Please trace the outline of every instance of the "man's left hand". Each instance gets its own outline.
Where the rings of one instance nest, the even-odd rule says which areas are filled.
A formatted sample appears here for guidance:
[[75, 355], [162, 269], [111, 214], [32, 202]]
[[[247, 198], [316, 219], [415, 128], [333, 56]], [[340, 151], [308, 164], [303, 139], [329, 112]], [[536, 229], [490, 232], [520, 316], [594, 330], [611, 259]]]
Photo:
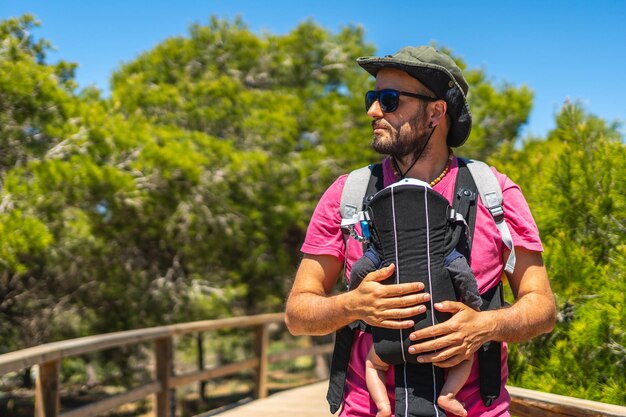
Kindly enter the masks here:
[[438, 311], [451, 313], [452, 317], [447, 321], [413, 332], [410, 336], [411, 341], [421, 341], [409, 347], [409, 352], [418, 355], [418, 361], [424, 363], [430, 362], [442, 368], [452, 367], [469, 358], [478, 350], [481, 345], [489, 340], [491, 321], [486, 319], [489, 314], [478, 312], [460, 302], [445, 301], [433, 305]]

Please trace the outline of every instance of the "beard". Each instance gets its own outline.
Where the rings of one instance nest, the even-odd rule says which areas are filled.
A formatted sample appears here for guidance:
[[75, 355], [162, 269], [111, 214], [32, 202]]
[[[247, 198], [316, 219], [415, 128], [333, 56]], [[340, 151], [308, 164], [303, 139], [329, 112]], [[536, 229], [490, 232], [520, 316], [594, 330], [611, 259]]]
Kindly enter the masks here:
[[383, 119], [374, 120], [371, 125], [376, 129], [383, 129], [385, 133], [373, 135], [372, 148], [378, 153], [391, 156], [399, 160], [403, 160], [406, 158], [418, 158], [424, 151], [431, 133], [431, 130], [426, 127], [425, 120], [426, 111], [424, 105], [409, 121], [404, 123], [399, 129], [391, 125], [390, 123]]

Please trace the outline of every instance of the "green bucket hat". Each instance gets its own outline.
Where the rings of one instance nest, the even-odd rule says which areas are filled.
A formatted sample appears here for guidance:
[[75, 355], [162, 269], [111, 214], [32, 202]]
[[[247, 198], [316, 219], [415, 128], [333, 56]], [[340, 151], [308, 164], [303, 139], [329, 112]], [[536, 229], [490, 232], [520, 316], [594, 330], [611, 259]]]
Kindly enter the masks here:
[[460, 69], [449, 56], [429, 46], [421, 46], [417, 47], [405, 47], [396, 53], [382, 57], [362, 57], [357, 59], [357, 63], [364, 69], [375, 77], [380, 69], [384, 67], [392, 67], [401, 69], [417, 79], [432, 91], [439, 99], [443, 99], [448, 105], [448, 113], [452, 122], [447, 139], [447, 144], [452, 147], [461, 146], [466, 140], [471, 130], [472, 120], [466, 97], [469, 87]]

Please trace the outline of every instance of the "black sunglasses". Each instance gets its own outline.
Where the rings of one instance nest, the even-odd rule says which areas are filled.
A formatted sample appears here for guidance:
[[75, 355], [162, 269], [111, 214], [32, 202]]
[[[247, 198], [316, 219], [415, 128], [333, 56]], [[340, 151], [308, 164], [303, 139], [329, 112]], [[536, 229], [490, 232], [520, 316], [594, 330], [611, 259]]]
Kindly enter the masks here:
[[436, 98], [420, 94], [412, 93], [390, 89], [383, 89], [376, 91], [368, 91], [365, 95], [365, 103], [366, 111], [369, 111], [373, 103], [378, 100], [382, 111], [386, 113], [394, 112], [398, 108], [400, 95], [402, 95], [420, 99], [431, 102], [439, 100]]

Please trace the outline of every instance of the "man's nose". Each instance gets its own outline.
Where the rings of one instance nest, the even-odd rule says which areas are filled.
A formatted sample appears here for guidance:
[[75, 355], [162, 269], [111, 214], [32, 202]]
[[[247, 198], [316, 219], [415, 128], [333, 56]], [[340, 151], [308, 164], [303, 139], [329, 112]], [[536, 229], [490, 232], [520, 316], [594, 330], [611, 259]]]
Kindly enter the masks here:
[[370, 117], [374, 119], [378, 119], [383, 117], [384, 113], [381, 108], [380, 104], [378, 100], [375, 100], [367, 111], [367, 115]]

